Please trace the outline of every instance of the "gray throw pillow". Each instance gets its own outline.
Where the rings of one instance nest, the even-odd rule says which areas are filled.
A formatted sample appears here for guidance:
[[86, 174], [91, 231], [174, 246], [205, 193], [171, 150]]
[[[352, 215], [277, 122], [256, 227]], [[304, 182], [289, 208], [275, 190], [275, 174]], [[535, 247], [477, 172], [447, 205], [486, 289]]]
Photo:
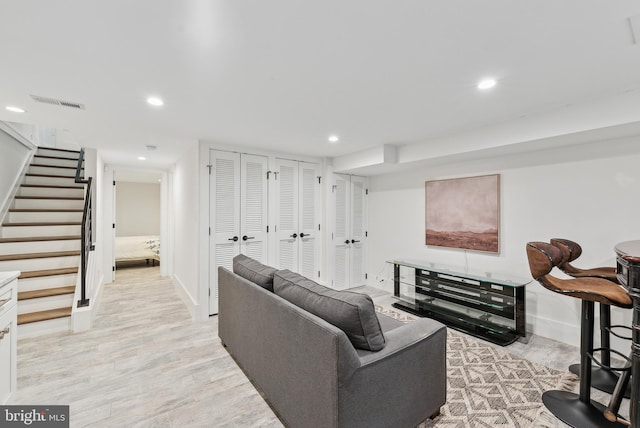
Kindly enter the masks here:
[[264, 265], [256, 260], [245, 255], [240, 254], [233, 258], [233, 272], [238, 275], [270, 291], [273, 291], [273, 280], [276, 269], [272, 267]]
[[325, 287], [289, 270], [280, 270], [274, 274], [274, 292], [286, 300], [334, 325], [344, 331], [355, 348], [373, 351], [381, 350], [385, 345], [385, 340], [370, 296], [363, 294], [345, 291], [338, 291]]

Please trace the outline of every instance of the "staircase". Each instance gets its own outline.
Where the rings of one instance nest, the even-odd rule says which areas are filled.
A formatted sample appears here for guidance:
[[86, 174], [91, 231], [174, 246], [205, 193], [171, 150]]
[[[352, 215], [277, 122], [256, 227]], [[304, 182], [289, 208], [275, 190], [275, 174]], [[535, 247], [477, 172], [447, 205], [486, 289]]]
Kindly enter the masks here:
[[81, 254], [81, 228], [84, 200], [84, 185], [75, 183], [75, 174], [80, 152], [50, 148], [39, 148], [29, 168], [25, 178], [0, 228], [0, 271], [18, 270], [22, 272], [18, 282], [18, 336], [27, 337], [57, 331], [69, 331], [71, 326], [71, 314]]

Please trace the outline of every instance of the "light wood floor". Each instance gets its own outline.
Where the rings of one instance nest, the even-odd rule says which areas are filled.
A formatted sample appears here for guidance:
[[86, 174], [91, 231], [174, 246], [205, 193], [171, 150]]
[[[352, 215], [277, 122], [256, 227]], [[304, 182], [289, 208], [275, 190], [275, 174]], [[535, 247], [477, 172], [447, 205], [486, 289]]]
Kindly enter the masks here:
[[[118, 270], [116, 282], [105, 286], [100, 307], [92, 331], [75, 334], [57, 334], [18, 341], [18, 391], [8, 404], [55, 404], [70, 405], [72, 427], [180, 427], [283, 427], [276, 416], [221, 345], [217, 333], [217, 316], [203, 322], [193, 322], [169, 279], [160, 277], [158, 266]], [[578, 348], [532, 335], [527, 343], [517, 342], [506, 349], [528, 359], [564, 371], [570, 364], [578, 361]], [[376, 303], [388, 307], [393, 301], [389, 294], [377, 289], [365, 287], [359, 290], [371, 295]], [[593, 398], [606, 403], [608, 395], [594, 391]], [[624, 401], [622, 413], [628, 415], [628, 400]]]

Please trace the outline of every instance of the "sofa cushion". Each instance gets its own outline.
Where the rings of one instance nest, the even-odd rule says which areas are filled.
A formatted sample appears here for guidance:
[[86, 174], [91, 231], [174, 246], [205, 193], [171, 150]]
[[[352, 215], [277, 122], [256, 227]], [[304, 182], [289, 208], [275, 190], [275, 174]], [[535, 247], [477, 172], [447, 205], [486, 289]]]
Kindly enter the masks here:
[[376, 351], [381, 350], [385, 344], [384, 336], [379, 323], [371, 297], [364, 294], [330, 289], [289, 270], [280, 270], [274, 274], [274, 292], [278, 295], [299, 307], [317, 316], [343, 330], [355, 348]]
[[272, 267], [264, 265], [256, 260], [245, 255], [240, 254], [233, 258], [233, 272], [238, 275], [270, 291], [273, 291], [273, 280], [276, 269]]

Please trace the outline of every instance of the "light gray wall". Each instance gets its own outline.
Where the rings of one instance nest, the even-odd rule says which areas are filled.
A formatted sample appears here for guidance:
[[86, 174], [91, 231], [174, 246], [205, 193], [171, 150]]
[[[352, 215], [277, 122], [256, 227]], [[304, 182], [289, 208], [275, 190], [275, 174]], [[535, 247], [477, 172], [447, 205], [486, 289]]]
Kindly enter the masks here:
[[33, 148], [27, 146], [0, 128], [0, 221], [3, 218], [13, 197], [15, 188], [26, 165], [29, 161]]
[[116, 236], [129, 236], [160, 235], [160, 183], [136, 183], [130, 182], [116, 181]]
[[[446, 264], [469, 270], [509, 274], [531, 279], [525, 249], [528, 241], [547, 241], [551, 238], [566, 238], [580, 243], [584, 253], [574, 264], [580, 267], [615, 266], [614, 246], [621, 241], [640, 239], [638, 187], [640, 183], [640, 152], [640, 136], [625, 141], [610, 141], [577, 147], [572, 150], [549, 150], [505, 158], [427, 167], [420, 170], [372, 178], [370, 182], [369, 211], [368, 269], [370, 284], [392, 291], [387, 260], [410, 259]], [[501, 251], [499, 255], [426, 246], [424, 241], [425, 219], [425, 180], [501, 173]], [[527, 328], [537, 334], [575, 345], [579, 343], [580, 301], [574, 298], [559, 296], [533, 281], [526, 286]], [[613, 324], [630, 325], [631, 311], [613, 308]], [[616, 349], [625, 349], [629, 344], [619, 343]], [[554, 275], [563, 276], [561, 272], [555, 270]]]

